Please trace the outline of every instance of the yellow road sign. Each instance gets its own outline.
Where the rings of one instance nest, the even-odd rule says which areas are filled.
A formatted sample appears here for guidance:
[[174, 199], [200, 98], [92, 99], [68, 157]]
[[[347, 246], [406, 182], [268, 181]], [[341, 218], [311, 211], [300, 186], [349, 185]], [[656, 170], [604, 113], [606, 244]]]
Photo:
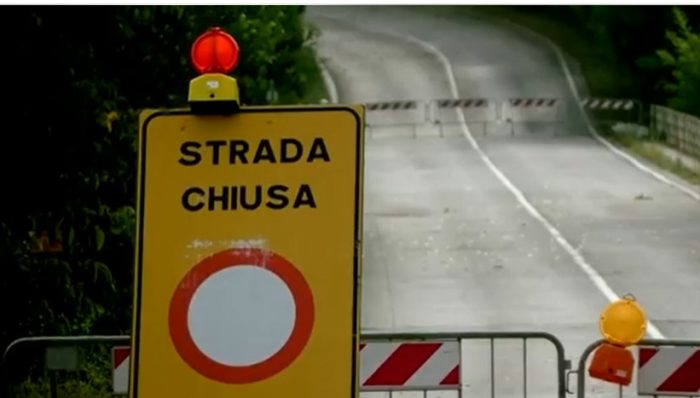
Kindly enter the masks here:
[[149, 111], [142, 114], [140, 130], [138, 224], [130, 396], [144, 398], [156, 396], [250, 397], [283, 396], [292, 398], [357, 396], [359, 318], [364, 111], [362, 107], [251, 107], [232, 115], [195, 116], [186, 111]]

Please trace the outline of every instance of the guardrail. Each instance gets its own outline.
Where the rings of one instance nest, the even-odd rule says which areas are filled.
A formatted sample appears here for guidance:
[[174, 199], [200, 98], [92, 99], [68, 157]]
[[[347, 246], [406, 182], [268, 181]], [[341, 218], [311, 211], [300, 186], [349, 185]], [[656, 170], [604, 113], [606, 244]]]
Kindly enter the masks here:
[[700, 158], [700, 118], [667, 108], [662, 106], [652, 105], [650, 110], [651, 116], [651, 128], [665, 135], [667, 143], [685, 153]]

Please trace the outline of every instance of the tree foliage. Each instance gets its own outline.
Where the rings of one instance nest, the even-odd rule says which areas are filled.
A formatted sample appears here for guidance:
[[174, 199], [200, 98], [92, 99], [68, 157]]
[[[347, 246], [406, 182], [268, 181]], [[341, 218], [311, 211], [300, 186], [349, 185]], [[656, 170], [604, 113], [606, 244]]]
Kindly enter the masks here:
[[[136, 142], [137, 116], [142, 108], [184, 106], [188, 81], [196, 75], [189, 64], [189, 48], [195, 37], [215, 24], [235, 35], [242, 49], [240, 65], [236, 72], [244, 103], [264, 104], [266, 92], [272, 84], [288, 101], [300, 101], [310, 73], [304, 68], [305, 44], [313, 37], [302, 21], [304, 8], [295, 6], [207, 6], [33, 7], [5, 7], [0, 15], [0, 40], [3, 53], [0, 110], [4, 122], [2, 165], [4, 179], [0, 223], [0, 311], [5, 315], [0, 333], [0, 349], [11, 339], [23, 335], [97, 333], [125, 333], [130, 327], [132, 270], [133, 264]], [[62, 253], [33, 253], [41, 235], [63, 243]]]
[[692, 31], [687, 15], [680, 8], [674, 8], [676, 31], [667, 31], [667, 37], [672, 46], [671, 50], [662, 49], [656, 52], [664, 65], [670, 67], [673, 79], [665, 84], [665, 88], [673, 94], [669, 104], [676, 109], [689, 113], [700, 115], [700, 35]]
[[[592, 53], [575, 49], [571, 52], [586, 56], [583, 61], [588, 69], [587, 75], [595, 78], [593, 95], [638, 98], [648, 103], [667, 104], [682, 111], [700, 115], [700, 81], [700, 38], [692, 28], [700, 23], [700, 8], [684, 6], [675, 7], [663, 6], [579, 6], [539, 7], [530, 11], [546, 15], [567, 27], [574, 26], [580, 37], [589, 42], [584, 47], [593, 49]], [[601, 66], [606, 72], [589, 70]], [[558, 43], [565, 47], [570, 43]]]
[[609, 65], [615, 76], [609, 77], [616, 83], [608, 87], [598, 87], [603, 91], [595, 94], [603, 96], [620, 96], [633, 97], [648, 101], [663, 97], [660, 82], [664, 73], [660, 68], [660, 63], [655, 54], [655, 50], [664, 44], [664, 33], [672, 18], [669, 7], [605, 6], [573, 6], [574, 12], [577, 16], [576, 21], [596, 49], [601, 62]]

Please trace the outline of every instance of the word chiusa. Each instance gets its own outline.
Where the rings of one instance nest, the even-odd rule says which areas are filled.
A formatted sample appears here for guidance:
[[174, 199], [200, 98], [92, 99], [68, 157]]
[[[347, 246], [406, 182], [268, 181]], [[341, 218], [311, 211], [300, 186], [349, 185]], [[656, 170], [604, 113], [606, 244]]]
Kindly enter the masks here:
[[[180, 147], [180, 157], [178, 161], [184, 167], [194, 167], [202, 165], [218, 166], [253, 165], [262, 163], [279, 164], [330, 162], [331, 160], [326, 144], [322, 138], [317, 137], [308, 145], [294, 138], [281, 138], [273, 143], [268, 139], [262, 139], [253, 145], [247, 140], [210, 140], [202, 142], [192, 141], [183, 142]], [[274, 211], [289, 208], [297, 209], [303, 207], [316, 208], [317, 204], [311, 185], [303, 183], [292, 187], [283, 184], [261, 185], [229, 185], [204, 187], [192, 186], [186, 188], [181, 197], [181, 203], [184, 209], [191, 212], [208, 211], [255, 210], [263, 206]]]

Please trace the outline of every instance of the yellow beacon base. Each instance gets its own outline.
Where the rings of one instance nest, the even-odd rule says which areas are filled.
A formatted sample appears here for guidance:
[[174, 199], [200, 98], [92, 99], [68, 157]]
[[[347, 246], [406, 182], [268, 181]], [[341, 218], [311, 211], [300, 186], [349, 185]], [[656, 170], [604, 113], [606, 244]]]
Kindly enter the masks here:
[[193, 113], [217, 114], [224, 113], [235, 113], [239, 108], [240, 104], [239, 91], [236, 79], [230, 76], [218, 73], [204, 74], [191, 80], [189, 88], [188, 101], [190, 108]]

